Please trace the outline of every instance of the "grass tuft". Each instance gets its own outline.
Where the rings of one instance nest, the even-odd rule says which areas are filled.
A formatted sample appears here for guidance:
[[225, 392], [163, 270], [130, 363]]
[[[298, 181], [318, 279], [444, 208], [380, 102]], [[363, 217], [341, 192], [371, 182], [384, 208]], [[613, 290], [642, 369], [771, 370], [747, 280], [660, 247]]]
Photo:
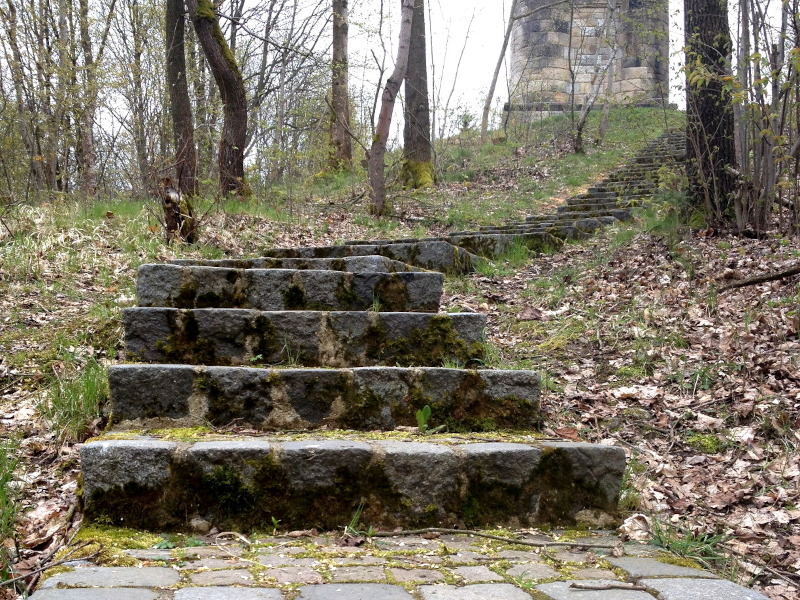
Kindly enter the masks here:
[[108, 389], [106, 368], [93, 359], [89, 359], [83, 371], [75, 378], [59, 377], [51, 387], [45, 397], [37, 406], [39, 413], [50, 425], [60, 443], [84, 441], [89, 434], [89, 425], [102, 414], [102, 408], [108, 397]]

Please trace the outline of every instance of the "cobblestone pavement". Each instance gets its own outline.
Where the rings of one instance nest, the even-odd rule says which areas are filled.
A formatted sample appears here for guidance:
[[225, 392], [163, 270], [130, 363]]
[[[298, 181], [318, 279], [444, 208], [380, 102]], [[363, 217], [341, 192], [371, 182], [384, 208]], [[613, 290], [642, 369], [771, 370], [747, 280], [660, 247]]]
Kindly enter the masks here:
[[198, 547], [123, 551], [123, 563], [135, 566], [97, 566], [87, 561], [76, 561], [55, 569], [32, 596], [34, 600], [458, 600], [706, 600], [759, 600], [765, 596], [696, 568], [649, 545], [628, 542], [621, 557], [619, 538], [607, 533], [550, 535], [527, 533], [518, 539], [543, 546], [512, 544], [470, 535], [442, 535], [433, 539], [416, 536], [379, 537], [353, 548], [339, 544], [335, 535], [300, 538], [278, 537], [254, 538], [252, 544], [227, 540]]

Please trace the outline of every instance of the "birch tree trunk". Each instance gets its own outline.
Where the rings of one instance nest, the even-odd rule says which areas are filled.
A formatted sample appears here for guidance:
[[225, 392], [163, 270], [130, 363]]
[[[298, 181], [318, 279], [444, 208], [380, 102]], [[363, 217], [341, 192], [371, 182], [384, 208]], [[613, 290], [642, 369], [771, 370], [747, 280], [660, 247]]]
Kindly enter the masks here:
[[391, 125], [392, 114], [399, 89], [404, 79], [407, 68], [412, 23], [414, 15], [414, 6], [415, 0], [402, 0], [401, 21], [398, 50], [394, 69], [384, 88], [381, 99], [381, 106], [372, 145], [367, 156], [373, 213], [380, 216], [385, 212], [386, 195], [384, 171], [385, 167], [384, 163], [387, 143]]

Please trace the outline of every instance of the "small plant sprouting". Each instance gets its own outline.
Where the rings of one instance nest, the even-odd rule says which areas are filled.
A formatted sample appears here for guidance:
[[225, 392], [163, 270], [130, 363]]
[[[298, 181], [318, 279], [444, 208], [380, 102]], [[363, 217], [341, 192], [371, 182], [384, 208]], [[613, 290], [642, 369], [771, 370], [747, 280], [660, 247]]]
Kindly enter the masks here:
[[427, 404], [421, 409], [416, 411], [416, 419], [419, 432], [423, 434], [433, 434], [443, 430], [446, 425], [441, 425], [432, 429], [429, 429], [429, 422], [432, 412], [431, 407]]
[[372, 304], [367, 311], [371, 312], [375, 312], [376, 313], [381, 312], [382, 308], [381, 300], [377, 297], [376, 296], [373, 300]]
[[278, 519], [274, 516], [271, 516], [271, 520], [273, 527], [272, 535], [275, 536], [277, 533], [280, 522], [280, 519]]
[[365, 530], [360, 528], [364, 526], [360, 523], [364, 508], [366, 499], [362, 497], [349, 522], [344, 529], [344, 536], [360, 536], [373, 537], [375, 533], [374, 527], [370, 526]]
[[429, 405], [425, 405], [422, 409], [416, 411], [416, 419], [420, 433], [424, 433], [428, 428], [428, 422], [430, 418], [431, 414], [431, 409]]

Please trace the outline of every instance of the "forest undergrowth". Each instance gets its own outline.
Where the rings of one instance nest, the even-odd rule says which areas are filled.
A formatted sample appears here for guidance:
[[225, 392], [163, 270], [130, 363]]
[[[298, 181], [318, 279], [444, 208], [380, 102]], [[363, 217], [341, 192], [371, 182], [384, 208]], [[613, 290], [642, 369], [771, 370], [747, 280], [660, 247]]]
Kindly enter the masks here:
[[[535, 369], [541, 374], [547, 435], [564, 439], [619, 444], [628, 451], [630, 465], [622, 500], [625, 513], [646, 515], [653, 540], [780, 600], [797, 599], [800, 589], [800, 289], [798, 276], [722, 292], [725, 283], [799, 263], [800, 239], [771, 233], [765, 239], [748, 239], [686, 227], [673, 203], [642, 209], [633, 223], [611, 226], [589, 240], [537, 256], [522, 250], [486, 264], [475, 274], [447, 279], [442, 309], [466, 308], [487, 314], [491, 367]], [[335, 244], [347, 239], [426, 236], [548, 212], [566, 196], [581, 190], [655, 134], [625, 132], [626, 140], [575, 158], [554, 142], [504, 143], [479, 149], [459, 141], [440, 151], [447, 157], [438, 189], [424, 193], [395, 192], [392, 216], [377, 220], [369, 216], [362, 180], [324, 182], [259, 201], [210, 203], [198, 246], [164, 245], [155, 207], [126, 198], [87, 204], [60, 198], [4, 213], [0, 231], [0, 454], [0, 581], [34, 572], [66, 542], [78, 521], [78, 443], [104, 428], [104, 367], [122, 359], [121, 309], [134, 303], [135, 271], [140, 264], [180, 257], [256, 256], [267, 247]]]

